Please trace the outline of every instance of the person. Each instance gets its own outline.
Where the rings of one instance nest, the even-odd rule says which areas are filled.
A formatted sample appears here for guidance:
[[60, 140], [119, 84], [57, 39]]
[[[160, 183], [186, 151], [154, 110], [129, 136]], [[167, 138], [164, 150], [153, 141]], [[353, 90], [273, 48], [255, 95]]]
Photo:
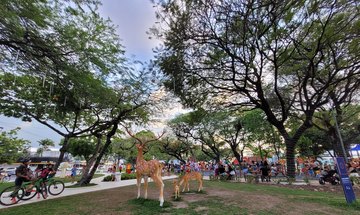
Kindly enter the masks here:
[[37, 168], [34, 170], [35, 176], [35, 178], [39, 178], [41, 174], [41, 172], [45, 169], [43, 164], [38, 164]]
[[232, 166], [230, 165], [232, 164], [228, 164], [228, 170], [227, 174], [228, 174], [227, 180], [231, 180], [235, 174], [235, 172]]
[[349, 162], [348, 164], [347, 162], [347, 171], [349, 176], [358, 176], [358, 174], [354, 164], [353, 165]]
[[126, 173], [129, 174], [131, 173], [131, 165], [129, 162], [126, 166]]
[[75, 164], [74, 164], [71, 170], [71, 179], [72, 179], [71, 183], [74, 183], [76, 175], [77, 169]]
[[30, 181], [32, 177], [32, 173], [29, 167], [27, 166], [30, 164], [30, 160], [28, 159], [23, 159], [22, 162], [22, 164], [16, 168], [15, 175], [16, 173], [15, 186], [18, 188], [20, 188], [23, 182], [26, 182]]
[[218, 169], [218, 173], [220, 177], [224, 175], [225, 175], [225, 166], [224, 168], [223, 164], [219, 163]]
[[56, 172], [55, 172], [53, 168], [53, 164], [49, 163], [48, 163], [46, 168], [43, 168], [43, 169], [40, 174], [39, 177], [39, 178], [46, 179], [49, 177], [50, 177], [54, 176]]
[[111, 172], [112, 180], [110, 181], [115, 181], [116, 165], [115, 163], [112, 167]]
[[265, 179], [267, 181], [265, 182], [270, 182], [270, 175], [271, 169], [270, 169], [268, 164], [266, 160], [265, 162], [264, 160], [263, 165], [260, 169], [261, 173], [261, 180], [263, 183]]

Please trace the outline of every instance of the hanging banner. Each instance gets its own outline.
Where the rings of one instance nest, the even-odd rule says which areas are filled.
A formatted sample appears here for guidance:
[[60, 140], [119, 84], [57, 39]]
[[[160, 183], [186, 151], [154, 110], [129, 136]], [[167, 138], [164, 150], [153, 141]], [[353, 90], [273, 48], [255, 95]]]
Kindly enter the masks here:
[[356, 201], [356, 199], [355, 194], [353, 190], [352, 183], [348, 175], [346, 165], [343, 157], [336, 157], [337, 169], [337, 171], [341, 180], [341, 182], [345, 196], [347, 203], [351, 203], [355, 201]]

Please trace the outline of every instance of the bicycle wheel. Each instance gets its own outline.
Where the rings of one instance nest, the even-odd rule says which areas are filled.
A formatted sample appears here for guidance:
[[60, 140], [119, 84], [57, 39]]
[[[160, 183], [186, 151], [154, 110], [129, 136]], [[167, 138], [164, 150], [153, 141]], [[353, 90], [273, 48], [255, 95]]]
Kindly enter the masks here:
[[0, 204], [7, 206], [15, 204], [21, 200], [24, 194], [24, 191], [21, 187], [20, 189], [15, 186], [11, 186], [3, 190], [0, 194]]
[[48, 187], [48, 192], [52, 195], [58, 195], [62, 193], [64, 191], [65, 187], [64, 183], [61, 181], [54, 181], [50, 182], [50, 183]]
[[21, 199], [21, 200], [25, 200], [24, 201], [32, 199], [37, 193], [37, 191], [36, 186], [34, 186], [30, 189], [23, 188], [24, 192], [24, 194]]

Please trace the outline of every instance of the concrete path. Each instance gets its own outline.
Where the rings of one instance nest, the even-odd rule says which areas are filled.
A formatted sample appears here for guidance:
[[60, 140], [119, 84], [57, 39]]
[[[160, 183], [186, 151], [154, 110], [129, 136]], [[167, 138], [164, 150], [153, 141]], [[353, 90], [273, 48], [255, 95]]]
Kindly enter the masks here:
[[[16, 204], [15, 205], [7, 206], [0, 205], [0, 215], [1, 213], [1, 209], [11, 207], [20, 206], [26, 204], [28, 204], [41, 201], [45, 201], [49, 199], [53, 199], [62, 197], [67, 196], [73, 195], [90, 192], [103, 190], [132, 185], [136, 185], [136, 179], [127, 180], [123, 180], [111, 182], [104, 182], [102, 181], [105, 176], [97, 178], [96, 178], [91, 181], [91, 183], [94, 183], [98, 185], [86, 187], [72, 188], [65, 188], [65, 190], [60, 195], [56, 196], [49, 195], [47, 199], [43, 199], [41, 196], [38, 200], [36, 196], [32, 199], [27, 201], [20, 201]], [[163, 180], [167, 180], [179, 177], [175, 175], [171, 176], [162, 176]], [[66, 183], [65, 186], [70, 186], [73, 184], [69, 183]], [[150, 183], [153, 180], [149, 179]], [[134, 190], [134, 192], [138, 192], [136, 191]]]

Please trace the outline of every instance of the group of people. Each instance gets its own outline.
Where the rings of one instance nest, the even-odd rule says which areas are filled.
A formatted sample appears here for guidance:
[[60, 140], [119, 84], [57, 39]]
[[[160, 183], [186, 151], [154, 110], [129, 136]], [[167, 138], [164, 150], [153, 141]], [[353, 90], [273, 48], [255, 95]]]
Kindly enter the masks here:
[[[335, 166], [332, 166], [328, 163], [326, 163], [322, 164], [316, 161], [311, 159], [303, 161], [300, 157], [297, 160], [297, 167], [299, 176], [312, 177], [314, 177], [318, 178], [322, 175], [327, 175], [327, 173], [331, 170], [336, 171], [336, 170]], [[358, 176], [360, 171], [360, 163], [359, 158], [352, 158], [347, 164], [347, 170], [349, 175]]]
[[32, 182], [28, 188], [26, 189], [32, 189], [33, 185], [37, 180], [41, 179], [45, 179], [49, 177], [52, 177], [56, 173], [53, 168], [53, 164], [49, 163], [45, 165], [43, 164], [39, 164], [35, 170], [33, 172], [29, 167], [29, 165], [31, 161], [28, 159], [24, 159], [23, 158], [22, 163], [19, 167], [16, 168], [15, 175], [16, 173], [15, 185], [20, 188], [23, 182], [27, 182], [31, 181]]

